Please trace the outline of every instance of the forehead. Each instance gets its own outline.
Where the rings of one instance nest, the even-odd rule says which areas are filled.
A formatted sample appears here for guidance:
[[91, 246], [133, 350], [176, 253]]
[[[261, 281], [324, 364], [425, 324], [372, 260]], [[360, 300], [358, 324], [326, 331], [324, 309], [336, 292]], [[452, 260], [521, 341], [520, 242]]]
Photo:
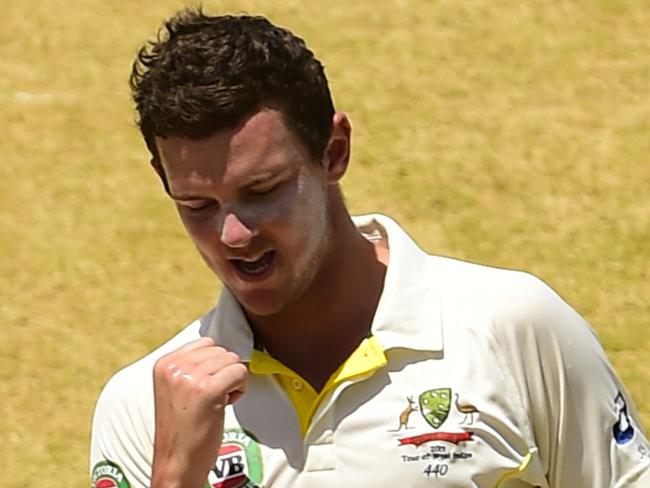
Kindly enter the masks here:
[[294, 162], [301, 162], [309, 158], [308, 150], [295, 134], [288, 128], [280, 111], [275, 109], [265, 108], [255, 113], [237, 128], [220, 131], [201, 139], [174, 136], [156, 138], [156, 144], [164, 170], [170, 184], [178, 180], [191, 181], [208, 178], [212, 180], [229, 180], [241, 178], [249, 174], [272, 171], [278, 166]]

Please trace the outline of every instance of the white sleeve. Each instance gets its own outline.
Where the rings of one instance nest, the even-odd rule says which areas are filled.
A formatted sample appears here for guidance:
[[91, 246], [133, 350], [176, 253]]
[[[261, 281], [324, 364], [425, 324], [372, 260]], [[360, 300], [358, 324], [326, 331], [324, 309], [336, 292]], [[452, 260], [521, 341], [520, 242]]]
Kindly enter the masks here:
[[650, 450], [633, 401], [613, 369], [595, 334], [586, 322], [550, 288], [538, 279], [522, 273], [517, 283], [494, 314], [494, 337], [505, 358], [527, 412], [534, 439], [551, 488], [599, 487], [650, 487]]
[[91, 488], [111, 487], [120, 488], [147, 488], [150, 484], [154, 424], [153, 409], [153, 392], [147, 392], [152, 389], [151, 381], [138, 381], [123, 370], [113, 377], [104, 388], [97, 402], [93, 419], [91, 438], [90, 466]]

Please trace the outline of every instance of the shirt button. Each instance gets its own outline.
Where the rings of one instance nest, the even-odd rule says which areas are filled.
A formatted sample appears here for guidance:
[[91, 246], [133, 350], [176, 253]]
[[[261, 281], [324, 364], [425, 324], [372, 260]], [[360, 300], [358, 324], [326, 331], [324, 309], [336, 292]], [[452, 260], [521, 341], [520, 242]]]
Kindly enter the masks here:
[[291, 383], [293, 388], [298, 391], [300, 391], [301, 390], [303, 386], [303, 382], [300, 380], [296, 378], [293, 378]]

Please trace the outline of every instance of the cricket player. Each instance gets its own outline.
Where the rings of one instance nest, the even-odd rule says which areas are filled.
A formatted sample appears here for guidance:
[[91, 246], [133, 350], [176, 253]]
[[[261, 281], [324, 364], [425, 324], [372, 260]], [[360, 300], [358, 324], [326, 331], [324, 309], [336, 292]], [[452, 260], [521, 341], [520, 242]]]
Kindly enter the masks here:
[[650, 487], [650, 449], [633, 403], [588, 324], [546, 284], [527, 273], [498, 269], [426, 254], [395, 221], [381, 214], [350, 217], [339, 186], [350, 162], [352, 128], [347, 115], [334, 109], [323, 67], [299, 37], [259, 16], [208, 16], [199, 10], [184, 10], [166, 22], [157, 39], [140, 49], [130, 79], [140, 128], [151, 156], [151, 163], [201, 257], [224, 285], [218, 304], [156, 350], [117, 373], [100, 394], [93, 421], [90, 472], [93, 488], [367, 487]]

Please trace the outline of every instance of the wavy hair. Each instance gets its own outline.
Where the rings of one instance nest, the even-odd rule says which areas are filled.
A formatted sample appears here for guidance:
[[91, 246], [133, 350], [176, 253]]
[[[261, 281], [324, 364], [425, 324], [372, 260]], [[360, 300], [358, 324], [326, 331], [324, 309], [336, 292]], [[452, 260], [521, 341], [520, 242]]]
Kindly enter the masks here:
[[208, 16], [200, 8], [182, 10], [164, 23], [155, 40], [145, 43], [140, 49], [134, 62], [129, 82], [138, 115], [137, 122], [147, 145], [155, 160], [157, 156], [154, 137], [180, 136], [200, 139], [221, 130], [235, 128], [262, 106], [273, 106], [280, 109], [289, 128], [293, 130], [315, 159], [321, 159], [330, 135], [334, 108], [323, 66], [314, 56], [301, 38], [259, 16], [237, 15]]

